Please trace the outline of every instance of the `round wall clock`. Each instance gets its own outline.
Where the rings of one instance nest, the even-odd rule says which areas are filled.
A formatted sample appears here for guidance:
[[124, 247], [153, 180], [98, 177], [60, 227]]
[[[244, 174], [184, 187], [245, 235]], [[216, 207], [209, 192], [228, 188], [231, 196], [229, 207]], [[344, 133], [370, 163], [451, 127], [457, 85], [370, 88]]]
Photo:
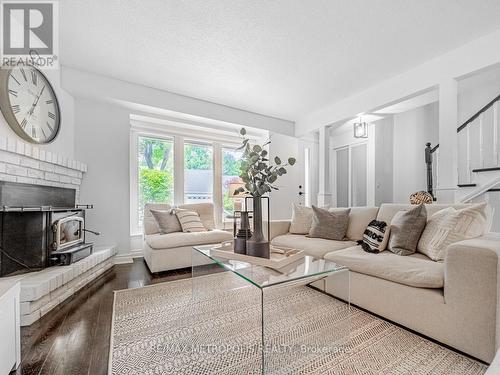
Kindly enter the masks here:
[[0, 109], [8, 124], [20, 137], [29, 142], [39, 144], [44, 144], [52, 142], [56, 137], [59, 131], [61, 119], [60, 110], [57, 98], [51, 85], [43, 73], [37, 69], [31, 66], [21, 66], [23, 67], [5, 68], [0, 69]]

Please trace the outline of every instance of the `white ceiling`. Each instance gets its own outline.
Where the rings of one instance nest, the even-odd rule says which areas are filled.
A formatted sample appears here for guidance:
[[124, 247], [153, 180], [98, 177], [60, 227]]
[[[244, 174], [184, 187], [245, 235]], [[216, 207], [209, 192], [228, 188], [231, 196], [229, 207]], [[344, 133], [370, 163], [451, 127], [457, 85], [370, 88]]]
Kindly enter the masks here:
[[61, 44], [61, 64], [124, 80], [279, 118], [293, 120], [313, 110], [351, 95], [456, 47], [500, 28], [500, 1], [496, 0], [311, 0], [200, 0], [196, 1], [146, 0], [65, 0], [60, 2]]

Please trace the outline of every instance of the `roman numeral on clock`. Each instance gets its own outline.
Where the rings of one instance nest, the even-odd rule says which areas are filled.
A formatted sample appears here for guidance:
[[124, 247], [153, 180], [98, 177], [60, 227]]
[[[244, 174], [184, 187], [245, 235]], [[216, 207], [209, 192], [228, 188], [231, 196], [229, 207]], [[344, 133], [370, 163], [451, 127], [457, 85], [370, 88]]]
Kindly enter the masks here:
[[50, 112], [48, 112], [48, 117], [55, 120], [55, 114], [54, 114]]
[[33, 138], [37, 138], [37, 135], [36, 130], [33, 126], [31, 130], [32, 136]]
[[9, 90], [9, 94], [10, 94], [16, 97], [18, 96], [18, 92], [14, 90], [10, 89]]
[[26, 127], [27, 123], [26, 117], [25, 119], [23, 119], [21, 123], [21, 127], [24, 129]]
[[48, 100], [47, 99], [46, 104], [52, 104], [54, 102], [51, 98], [50, 100]]
[[12, 105], [11, 108], [14, 114], [16, 114], [20, 112], [20, 105]]
[[50, 130], [51, 132], [55, 129], [47, 122], [46, 124], [47, 126]]
[[35, 86], [37, 86], [37, 75], [35, 71], [31, 71], [31, 75], [32, 81]]

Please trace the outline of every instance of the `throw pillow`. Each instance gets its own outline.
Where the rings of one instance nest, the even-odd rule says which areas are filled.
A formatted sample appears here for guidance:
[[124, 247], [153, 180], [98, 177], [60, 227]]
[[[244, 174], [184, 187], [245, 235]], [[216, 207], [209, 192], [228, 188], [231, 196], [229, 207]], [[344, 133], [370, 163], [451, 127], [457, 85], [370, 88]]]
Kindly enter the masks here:
[[[313, 211], [311, 207], [303, 206], [293, 203], [292, 206], [292, 217], [289, 232], [293, 234], [308, 234], [311, 228], [313, 216]], [[320, 208], [328, 209], [329, 207], [328, 205]]]
[[444, 260], [447, 247], [451, 244], [462, 240], [469, 239], [481, 236], [485, 231], [488, 225], [487, 204], [484, 202], [457, 210], [451, 207], [438, 211], [429, 219], [418, 244], [418, 251], [423, 254], [436, 261]]
[[350, 209], [337, 210], [333, 212], [313, 206], [312, 205], [313, 215], [313, 219], [311, 228], [309, 232], [309, 237], [314, 237], [335, 240], [343, 240], [346, 234], [348, 225]]
[[389, 246], [388, 249], [394, 253], [400, 255], [409, 255], [416, 252], [419, 239], [425, 227], [427, 219], [426, 209], [423, 203], [410, 210], [406, 211], [400, 211], [396, 213], [391, 221], [390, 230]]
[[386, 248], [389, 238], [390, 229], [385, 221], [372, 220], [369, 224], [364, 232], [363, 236], [363, 240], [358, 241], [364, 251], [372, 253], [378, 253], [382, 251]]
[[161, 234], [166, 234], [176, 232], [181, 232], [182, 230], [180, 223], [175, 213], [170, 210], [155, 210], [151, 209], [150, 211], [157, 223]]
[[199, 215], [197, 212], [184, 209], [176, 209], [175, 212], [178, 219], [182, 228], [182, 231], [187, 233], [198, 232], [203, 232], [207, 231], [203, 225]]
[[292, 205], [292, 217], [289, 232], [293, 234], [308, 234], [310, 230], [312, 224], [313, 212], [310, 207], [301, 206], [294, 203]]

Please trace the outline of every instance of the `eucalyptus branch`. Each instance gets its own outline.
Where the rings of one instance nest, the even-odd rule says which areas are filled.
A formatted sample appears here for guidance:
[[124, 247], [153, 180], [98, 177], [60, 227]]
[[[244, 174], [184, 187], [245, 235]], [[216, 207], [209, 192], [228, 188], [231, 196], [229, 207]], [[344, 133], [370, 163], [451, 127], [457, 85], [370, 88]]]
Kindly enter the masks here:
[[234, 194], [247, 193], [255, 197], [259, 197], [274, 190], [279, 190], [274, 184], [279, 177], [287, 173], [286, 167], [292, 166], [296, 163], [296, 159], [291, 157], [284, 163], [276, 156], [271, 164], [268, 155], [268, 151], [264, 148], [271, 143], [271, 140], [266, 141], [263, 145], [250, 145], [250, 141], [246, 136], [246, 130], [243, 128], [239, 131], [242, 138], [242, 145], [237, 149], [244, 150], [243, 154], [240, 172], [240, 177], [245, 184], [245, 188], [238, 188]]

